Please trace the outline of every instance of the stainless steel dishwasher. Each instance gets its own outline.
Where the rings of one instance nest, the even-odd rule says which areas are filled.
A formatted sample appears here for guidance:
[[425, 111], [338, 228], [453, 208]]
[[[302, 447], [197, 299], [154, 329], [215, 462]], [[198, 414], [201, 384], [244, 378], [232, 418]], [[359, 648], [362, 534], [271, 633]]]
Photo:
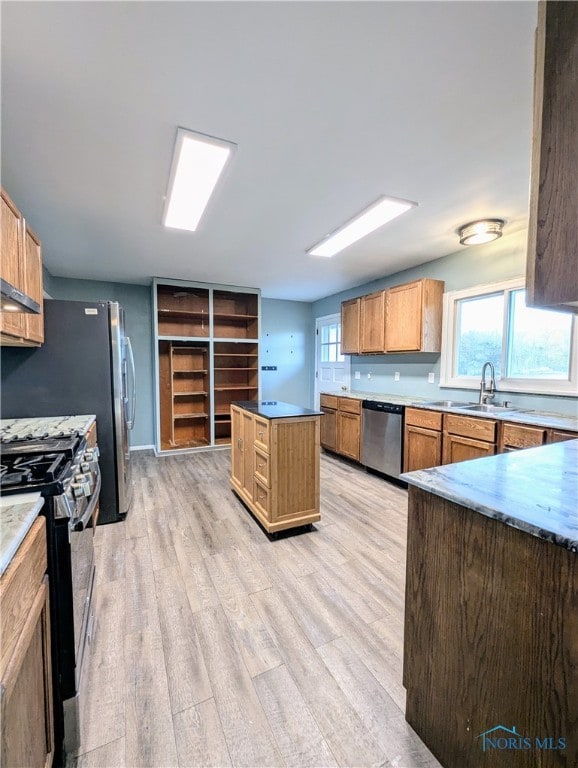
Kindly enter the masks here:
[[394, 478], [399, 478], [402, 467], [402, 438], [404, 406], [376, 401], [364, 400], [362, 404], [362, 422], [361, 463], [367, 467], [378, 471]]

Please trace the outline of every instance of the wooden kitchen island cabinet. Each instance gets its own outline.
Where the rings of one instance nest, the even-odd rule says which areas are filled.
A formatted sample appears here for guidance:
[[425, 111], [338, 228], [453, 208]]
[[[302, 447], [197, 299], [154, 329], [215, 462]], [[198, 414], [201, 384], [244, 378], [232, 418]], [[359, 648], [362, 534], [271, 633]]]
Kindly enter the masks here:
[[[578, 696], [578, 527], [575, 512], [578, 507], [578, 439], [401, 475], [410, 485], [409, 493], [403, 683], [407, 691], [406, 719], [445, 768], [575, 768], [578, 764], [578, 731], [576, 715]], [[503, 738], [514, 738], [518, 748], [504, 748]]]
[[277, 401], [237, 402], [231, 405], [232, 442], [231, 461], [231, 488], [246, 505], [268, 533], [272, 533], [313, 523], [320, 520], [319, 503], [320, 412]]

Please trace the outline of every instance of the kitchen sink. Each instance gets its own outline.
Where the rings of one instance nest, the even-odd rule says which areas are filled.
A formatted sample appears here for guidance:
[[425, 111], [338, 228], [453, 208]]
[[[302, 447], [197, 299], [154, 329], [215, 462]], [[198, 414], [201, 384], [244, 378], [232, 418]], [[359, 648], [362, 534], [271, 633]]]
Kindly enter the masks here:
[[520, 409], [512, 406], [488, 404], [472, 404], [470, 405], [466, 405], [460, 406], [460, 410], [466, 410], [489, 413], [500, 412], [519, 411]]
[[419, 405], [435, 407], [456, 408], [461, 408], [468, 407], [470, 404], [466, 402], [449, 400], [441, 400], [437, 401], [433, 401], [422, 403]]

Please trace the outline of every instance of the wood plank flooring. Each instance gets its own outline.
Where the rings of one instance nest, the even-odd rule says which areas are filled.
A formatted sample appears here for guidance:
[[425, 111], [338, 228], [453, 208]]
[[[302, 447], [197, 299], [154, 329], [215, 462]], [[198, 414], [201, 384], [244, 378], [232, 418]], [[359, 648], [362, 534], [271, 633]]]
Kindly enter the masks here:
[[402, 686], [402, 656], [407, 492], [326, 453], [321, 460], [321, 520], [312, 532], [270, 540], [229, 488], [230, 454], [227, 450], [157, 458], [147, 451], [134, 454], [135, 496], [126, 522], [97, 528], [96, 534], [96, 630], [86, 662], [81, 693], [82, 745], [81, 754], [69, 757], [68, 768], [181, 768], [337, 766], [390, 766], [394, 768], [435, 768], [439, 764], [404, 720], [405, 691]]

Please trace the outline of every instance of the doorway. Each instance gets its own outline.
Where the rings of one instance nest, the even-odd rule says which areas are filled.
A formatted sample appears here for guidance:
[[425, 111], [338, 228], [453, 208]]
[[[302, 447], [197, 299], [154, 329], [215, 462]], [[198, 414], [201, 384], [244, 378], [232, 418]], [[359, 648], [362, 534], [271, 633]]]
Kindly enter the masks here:
[[341, 342], [341, 314], [334, 314], [316, 319], [315, 372], [315, 398], [314, 407], [319, 409], [320, 392], [336, 393], [340, 394], [349, 389], [350, 381], [350, 365], [349, 356], [341, 354], [340, 346]]

